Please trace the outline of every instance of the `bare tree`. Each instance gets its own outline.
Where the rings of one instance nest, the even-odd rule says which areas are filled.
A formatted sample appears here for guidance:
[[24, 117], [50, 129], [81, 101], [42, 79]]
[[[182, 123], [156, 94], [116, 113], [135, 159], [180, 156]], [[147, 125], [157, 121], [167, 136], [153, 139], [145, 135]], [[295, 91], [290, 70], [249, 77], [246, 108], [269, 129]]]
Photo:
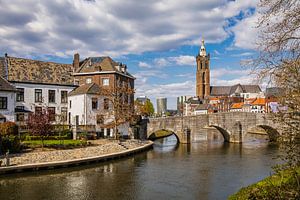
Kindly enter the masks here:
[[134, 105], [133, 98], [134, 90], [127, 85], [125, 84], [126, 85], [117, 84], [115, 87], [111, 88], [101, 88], [101, 90], [100, 95], [104, 97], [104, 107], [108, 108], [104, 110], [109, 110], [109, 114], [113, 117], [113, 122], [105, 125], [103, 126], [108, 128], [113, 127], [115, 135], [115, 139], [118, 139], [118, 131], [117, 127], [121, 124], [131, 121], [134, 114]]
[[296, 0], [261, 0], [259, 6], [260, 18], [257, 26], [259, 33], [258, 45], [259, 55], [251, 64], [254, 66], [254, 71], [258, 74], [260, 79], [264, 79], [267, 78], [274, 85], [284, 89], [284, 94], [279, 100], [282, 106], [286, 106], [287, 109], [278, 113], [274, 116], [274, 120], [283, 124], [282, 129], [283, 134], [281, 138], [283, 145], [284, 153], [283, 157], [288, 167], [300, 166], [300, 13], [300, 1]]

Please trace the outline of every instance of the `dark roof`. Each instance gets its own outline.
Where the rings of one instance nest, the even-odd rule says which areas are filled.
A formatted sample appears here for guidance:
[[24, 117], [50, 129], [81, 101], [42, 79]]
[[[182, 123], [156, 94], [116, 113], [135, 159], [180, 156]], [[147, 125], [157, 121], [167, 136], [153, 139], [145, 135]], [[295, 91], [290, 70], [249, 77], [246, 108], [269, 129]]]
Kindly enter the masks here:
[[235, 84], [237, 85], [229, 86], [211, 86], [211, 96], [229, 96], [236, 93], [258, 93], [262, 91], [258, 85], [247, 85]]
[[276, 87], [272, 87], [270, 88], [266, 88], [266, 97], [272, 97], [270, 96], [279, 97], [284, 95], [284, 89], [282, 88]]
[[195, 109], [196, 110], [208, 110], [209, 109], [209, 105], [207, 104], [202, 104], [198, 105]]
[[91, 84], [86, 84], [82, 85], [79, 87], [75, 89], [68, 94], [68, 96], [72, 96], [84, 94], [100, 94], [100, 88], [97, 84], [93, 83], [89, 83]]
[[225, 96], [229, 95], [231, 90], [231, 86], [211, 86], [211, 93], [210, 91], [211, 96]]
[[[36, 83], [53, 84], [70, 85], [74, 85], [72, 76], [73, 70], [73, 64], [65, 64], [50, 62], [41, 61], [22, 58], [11, 57], [9, 56], [1, 59], [0, 60], [0, 74], [5, 75], [7, 71], [8, 75], [7, 79], [8, 81], [21, 82]], [[5, 64], [5, 58], [6, 58], [7, 62], [7, 70]]]
[[15, 92], [17, 91], [15, 87], [12, 85], [6, 80], [0, 76], [0, 91], [8, 91]]
[[80, 62], [80, 66], [76, 73], [81, 73], [100, 72], [118, 72], [121, 74], [127, 75], [128, 76], [132, 78], [134, 78], [127, 70], [123, 71], [120, 69], [125, 68], [127, 68], [127, 66], [119, 62], [114, 61], [113, 59], [107, 56], [103, 56], [105, 57], [89, 57]]
[[200, 98], [196, 97], [192, 97], [188, 99], [185, 103], [194, 104], [202, 104], [202, 102]]

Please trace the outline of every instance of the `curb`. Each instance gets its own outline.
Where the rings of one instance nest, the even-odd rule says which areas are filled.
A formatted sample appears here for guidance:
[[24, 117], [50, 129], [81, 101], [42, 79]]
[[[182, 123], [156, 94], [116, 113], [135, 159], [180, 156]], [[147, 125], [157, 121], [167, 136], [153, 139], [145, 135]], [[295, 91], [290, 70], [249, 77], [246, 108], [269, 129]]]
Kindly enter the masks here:
[[77, 166], [82, 164], [86, 164], [98, 162], [102, 162], [106, 161], [120, 158], [132, 155], [149, 149], [153, 147], [153, 142], [149, 140], [149, 143], [143, 146], [127, 150], [120, 152], [91, 157], [61, 161], [48, 162], [32, 164], [17, 165], [13, 166], [4, 167], [0, 167], [0, 174], [5, 174], [23, 172], [28, 171], [47, 170], [56, 168], [67, 167]]

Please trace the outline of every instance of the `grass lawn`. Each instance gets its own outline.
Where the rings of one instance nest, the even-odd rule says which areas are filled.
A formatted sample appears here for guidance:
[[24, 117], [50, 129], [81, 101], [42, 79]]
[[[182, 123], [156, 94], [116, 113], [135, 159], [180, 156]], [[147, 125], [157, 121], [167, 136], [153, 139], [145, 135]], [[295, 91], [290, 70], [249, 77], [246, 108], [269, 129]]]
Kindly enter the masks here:
[[[76, 140], [44, 140], [44, 147], [51, 148], [72, 148], [77, 147], [86, 146], [87, 142], [86, 141]], [[23, 141], [22, 143], [31, 148], [38, 148], [42, 147], [42, 141], [40, 140], [32, 140], [28, 141]]]
[[230, 200], [235, 200], [258, 199], [300, 199], [300, 187], [299, 183], [300, 179], [300, 166], [295, 170], [286, 170], [279, 173], [266, 178], [265, 179], [247, 187], [243, 188], [235, 194], [227, 198]]

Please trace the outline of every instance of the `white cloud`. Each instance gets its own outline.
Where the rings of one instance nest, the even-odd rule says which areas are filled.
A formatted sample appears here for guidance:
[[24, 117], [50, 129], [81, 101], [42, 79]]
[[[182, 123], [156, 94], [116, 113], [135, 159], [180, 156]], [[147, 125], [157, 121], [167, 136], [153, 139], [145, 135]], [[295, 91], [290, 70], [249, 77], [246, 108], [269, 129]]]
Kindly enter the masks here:
[[245, 18], [239, 22], [238, 22], [236, 26], [232, 27], [231, 30], [234, 34], [235, 36], [233, 44], [233, 47], [241, 48], [246, 49], [253, 49], [253, 50], [257, 49], [257, 45], [258, 33], [258, 29], [256, 28], [258, 20], [258, 13], [256, 12], [255, 14], [249, 17]]
[[139, 67], [144, 68], [151, 68], [151, 67], [148, 63], [144, 62], [139, 62], [138, 65]]
[[215, 79], [227, 76], [227, 77], [230, 76], [245, 76], [249, 75], [251, 71], [249, 70], [238, 70], [222, 68], [220, 69], [215, 69], [211, 70], [211, 78]]
[[196, 60], [194, 56], [184, 55], [179, 55], [181, 56], [173, 57], [172, 57], [167, 58], [171, 61], [175, 62], [175, 64], [180, 65], [187, 65], [194, 66], [196, 62], [195, 60]]
[[154, 61], [154, 65], [158, 67], [162, 67], [170, 65], [170, 63], [168, 59], [162, 58], [156, 58]]
[[254, 53], [252, 52], [242, 52], [244, 53], [234, 54], [230, 55], [233, 57], [246, 57], [249, 56], [247, 57], [254, 55]]
[[[201, 36], [207, 41], [212, 43], [221, 42], [230, 35], [224, 28], [227, 23], [227, 18], [235, 16], [255, 5], [256, 1], [250, 0], [223, 1], [215, 0], [206, 1], [190, 0], [183, 2], [179, 0], [158, 0], [144, 1], [130, 0], [124, 1], [114, 0], [106, 1], [96, 0], [92, 1], [76, 0], [59, 0], [55, 1], [17, 0], [6, 1], [2, 0], [0, 8], [0, 52], [22, 56], [37, 53], [46, 55], [69, 56], [78, 51], [82, 56], [106, 55], [117, 56], [148, 51], [166, 50], [173, 49], [185, 44], [200, 44]], [[244, 45], [238, 37], [236, 41], [237, 46]], [[239, 33], [240, 28], [236, 28], [233, 32]]]

